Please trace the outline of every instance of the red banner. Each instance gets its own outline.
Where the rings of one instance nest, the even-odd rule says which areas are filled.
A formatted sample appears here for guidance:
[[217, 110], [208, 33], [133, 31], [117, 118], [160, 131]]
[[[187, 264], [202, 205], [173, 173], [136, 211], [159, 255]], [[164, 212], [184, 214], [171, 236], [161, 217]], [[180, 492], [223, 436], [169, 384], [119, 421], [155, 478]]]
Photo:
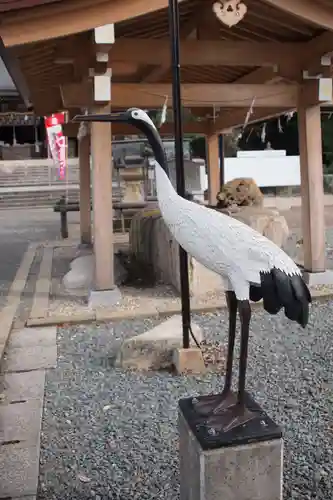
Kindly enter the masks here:
[[47, 134], [48, 142], [52, 158], [58, 167], [58, 172], [59, 178], [63, 180], [66, 176], [67, 158], [67, 142], [66, 138], [63, 133], [62, 126], [66, 120], [66, 116], [64, 112], [60, 113], [54, 114], [48, 117], [44, 117], [45, 125]]

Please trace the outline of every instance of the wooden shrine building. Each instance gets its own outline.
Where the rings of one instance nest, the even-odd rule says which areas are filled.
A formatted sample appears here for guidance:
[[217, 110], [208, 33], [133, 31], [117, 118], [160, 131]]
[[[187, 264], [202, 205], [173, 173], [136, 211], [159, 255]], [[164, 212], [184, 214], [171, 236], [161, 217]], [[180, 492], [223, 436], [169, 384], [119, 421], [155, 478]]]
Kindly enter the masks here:
[[[189, 108], [198, 120], [184, 121], [184, 131], [206, 135], [207, 139], [210, 201], [214, 202], [219, 185], [218, 152], [218, 134], [244, 124], [247, 115], [250, 123], [294, 110], [298, 111], [301, 166], [301, 181], [305, 270], [317, 273], [325, 270], [325, 232], [320, 109], [332, 102], [333, 5], [331, 0], [184, 0], [180, 4], [181, 18], [180, 22], [183, 106]], [[26, 80], [36, 114], [40, 116], [65, 109], [72, 115], [85, 111], [103, 112], [136, 106], [148, 109], [160, 109], [167, 98], [171, 106], [171, 79], [167, 0], [13, 0], [0, 1], [1, 36], [11, 58], [16, 61]], [[91, 241], [89, 155], [91, 151], [93, 167], [93, 237], [96, 260], [96, 290], [109, 290], [114, 288], [111, 175], [112, 135], [132, 133], [130, 126], [93, 123], [89, 134], [82, 137], [79, 146], [81, 181], [81, 241]], [[67, 124], [67, 134], [76, 136], [78, 128], [76, 124]], [[172, 133], [172, 123], [162, 127], [162, 133]]]

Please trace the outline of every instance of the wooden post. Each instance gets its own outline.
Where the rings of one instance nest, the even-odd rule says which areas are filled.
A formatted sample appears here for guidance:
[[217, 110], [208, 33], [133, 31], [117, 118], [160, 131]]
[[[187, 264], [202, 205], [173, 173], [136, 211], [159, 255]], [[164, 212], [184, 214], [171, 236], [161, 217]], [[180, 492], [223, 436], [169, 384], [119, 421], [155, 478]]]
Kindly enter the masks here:
[[220, 180], [219, 157], [219, 143], [218, 134], [213, 134], [215, 135], [208, 136], [206, 140], [206, 154], [207, 162], [208, 184], [208, 201], [209, 205], [216, 205], [217, 201], [216, 196], [220, 189]]
[[322, 150], [321, 118], [320, 109], [320, 105], [308, 105], [303, 100], [301, 94], [298, 106], [299, 147], [300, 155], [301, 177], [302, 215], [303, 242], [304, 254], [304, 267], [307, 272], [325, 272], [325, 226]]
[[78, 143], [79, 157], [80, 194], [80, 227], [81, 243], [90, 245], [92, 243], [91, 232], [91, 192], [90, 187], [91, 183], [90, 166], [90, 135], [88, 134], [79, 139]]
[[[92, 122], [91, 127], [91, 139], [93, 166], [93, 204], [95, 269], [95, 290], [106, 290], [114, 289], [113, 223], [112, 202], [112, 157], [111, 134], [111, 123], [105, 122]], [[93, 110], [96, 113], [110, 113], [110, 105]]]

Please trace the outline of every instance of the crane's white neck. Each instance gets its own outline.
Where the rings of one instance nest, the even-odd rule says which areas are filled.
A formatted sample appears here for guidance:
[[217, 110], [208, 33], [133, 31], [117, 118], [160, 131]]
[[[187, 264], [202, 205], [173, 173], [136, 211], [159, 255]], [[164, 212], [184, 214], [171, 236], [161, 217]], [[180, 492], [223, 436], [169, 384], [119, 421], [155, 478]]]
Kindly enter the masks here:
[[157, 161], [155, 159], [155, 171], [156, 185], [157, 197], [158, 201], [162, 214], [163, 214], [164, 209], [178, 197], [178, 195], [175, 190], [169, 178], [166, 173]]

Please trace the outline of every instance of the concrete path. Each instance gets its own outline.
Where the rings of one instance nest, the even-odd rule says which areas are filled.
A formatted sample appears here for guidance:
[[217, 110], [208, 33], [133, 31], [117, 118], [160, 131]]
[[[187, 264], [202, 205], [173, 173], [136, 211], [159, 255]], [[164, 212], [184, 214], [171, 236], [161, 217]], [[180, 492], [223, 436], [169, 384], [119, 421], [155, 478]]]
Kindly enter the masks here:
[[0, 308], [3, 306], [11, 284], [19, 267], [24, 254], [30, 242], [36, 242], [48, 240], [54, 240], [59, 238], [59, 214], [54, 213], [51, 209], [34, 209], [30, 210], [0, 210]]
[[56, 366], [57, 358], [56, 335], [56, 327], [45, 328], [25, 328], [12, 332], [10, 338], [2, 368], [0, 380], [0, 498], [23, 499], [32, 500], [36, 498], [38, 486], [39, 466], [40, 436], [44, 396], [45, 370]]

